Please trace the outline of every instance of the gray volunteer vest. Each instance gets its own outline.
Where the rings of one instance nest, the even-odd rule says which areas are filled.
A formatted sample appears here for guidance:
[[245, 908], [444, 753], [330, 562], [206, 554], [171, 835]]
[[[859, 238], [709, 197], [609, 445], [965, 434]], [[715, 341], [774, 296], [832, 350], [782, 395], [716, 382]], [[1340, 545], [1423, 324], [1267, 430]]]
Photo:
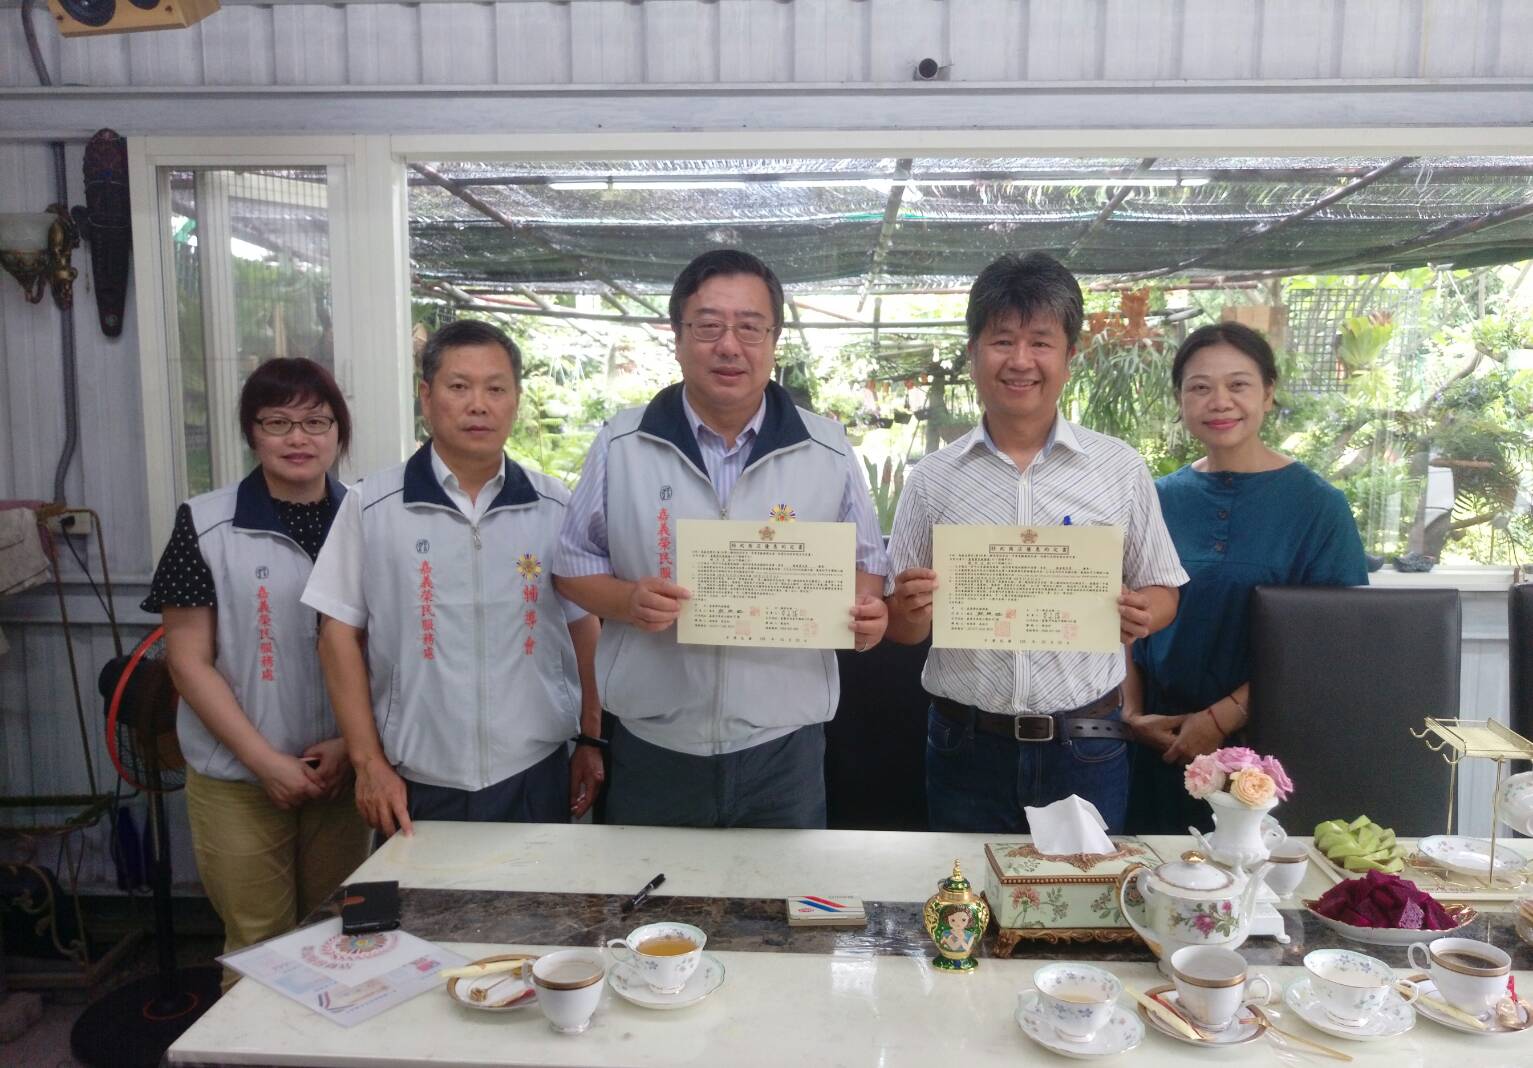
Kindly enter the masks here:
[[[798, 521], [839, 521], [850, 446], [839, 424], [795, 407], [785, 389], [768, 383], [763, 423], [725, 510], [719, 503], [684, 411], [680, 383], [663, 389], [646, 407], [623, 410], [611, 420], [607, 467], [606, 510], [610, 559], [616, 576], [629, 581], [661, 573], [662, 556], [674, 559], [666, 544], [680, 518], [774, 521], [774, 510], [784, 505]], [[714, 755], [744, 750], [833, 717], [840, 692], [836, 660], [833, 651], [721, 647], [678, 644], [675, 626], [654, 634], [620, 622], [606, 621], [598, 647], [597, 672], [604, 703], [633, 734], [650, 743], [693, 755]]]
[[[277, 751], [296, 756], [317, 742], [339, 736], [325, 691], [317, 654], [317, 614], [299, 601], [313, 566], [308, 554], [284, 530], [259, 467], [240, 483], [188, 500], [201, 554], [212, 574], [216, 596], [216, 666], [254, 727]], [[215, 738], [184, 699], [178, 705], [177, 736], [188, 765], [212, 779], [258, 782], [258, 778]], [[338, 504], [345, 487], [327, 479], [329, 496]]]
[[433, 473], [428, 442], [403, 464], [360, 482], [368, 663], [375, 720], [387, 757], [409, 781], [473, 791], [493, 785], [541, 761], [578, 732], [580, 693], [573, 645], [549, 572], [569, 492], [555, 480], [506, 460], [504, 485], [476, 525], [448, 497]]

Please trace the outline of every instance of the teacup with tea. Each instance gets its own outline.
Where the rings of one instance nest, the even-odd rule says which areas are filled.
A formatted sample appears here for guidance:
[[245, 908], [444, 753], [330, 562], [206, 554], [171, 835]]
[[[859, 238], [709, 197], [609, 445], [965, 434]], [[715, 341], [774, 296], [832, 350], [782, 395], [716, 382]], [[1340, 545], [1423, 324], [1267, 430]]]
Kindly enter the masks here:
[[1112, 973], [1087, 965], [1072, 963], [1057, 963], [1038, 968], [1033, 978], [1038, 997], [1036, 1010], [1060, 1038], [1072, 1042], [1089, 1042], [1112, 1018], [1123, 985]]
[[689, 924], [674, 922], [657, 922], [635, 928], [625, 939], [611, 939], [607, 944], [614, 957], [621, 962], [631, 962], [647, 985], [658, 994], [674, 994], [680, 992], [699, 965], [707, 937], [701, 929]]
[[1479, 1018], [1494, 1012], [1496, 1004], [1507, 995], [1508, 983], [1512, 963], [1509, 954], [1489, 943], [1467, 938], [1444, 937], [1411, 945], [1407, 954], [1412, 966], [1428, 971], [1441, 996], [1456, 1007]]

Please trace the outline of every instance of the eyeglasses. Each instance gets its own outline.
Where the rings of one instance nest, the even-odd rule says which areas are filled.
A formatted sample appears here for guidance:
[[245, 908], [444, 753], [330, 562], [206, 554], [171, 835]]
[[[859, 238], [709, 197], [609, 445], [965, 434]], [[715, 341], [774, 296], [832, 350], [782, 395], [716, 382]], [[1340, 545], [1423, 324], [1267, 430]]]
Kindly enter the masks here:
[[739, 342], [745, 345], [756, 345], [764, 343], [772, 334], [772, 328], [753, 322], [739, 322], [731, 324], [712, 320], [701, 320], [690, 322], [682, 322], [683, 326], [688, 328], [697, 341], [708, 343], [720, 340], [726, 331], [732, 331]]
[[256, 423], [265, 434], [272, 437], [284, 437], [296, 426], [309, 436], [322, 436], [337, 424], [336, 418], [329, 416], [312, 416], [301, 420], [294, 420], [283, 417], [272, 417], [256, 420]]

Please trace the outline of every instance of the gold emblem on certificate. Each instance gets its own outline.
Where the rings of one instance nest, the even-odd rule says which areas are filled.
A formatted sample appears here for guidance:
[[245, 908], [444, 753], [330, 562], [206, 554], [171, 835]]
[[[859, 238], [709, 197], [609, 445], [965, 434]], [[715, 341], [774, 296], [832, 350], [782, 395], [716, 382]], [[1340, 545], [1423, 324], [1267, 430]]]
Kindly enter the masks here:
[[933, 567], [940, 581], [933, 600], [933, 647], [1074, 652], [1113, 652], [1121, 648], [1117, 598], [1121, 588], [1123, 539], [1121, 527], [1087, 525], [1044, 527], [938, 525], [933, 528]]
[[676, 524], [677, 582], [692, 592], [691, 599], [683, 602], [676, 633], [679, 643], [825, 649], [854, 647], [850, 612], [856, 598], [854, 524], [847, 523], [802, 522], [777, 519], [765, 526], [755, 521], [677, 519]]

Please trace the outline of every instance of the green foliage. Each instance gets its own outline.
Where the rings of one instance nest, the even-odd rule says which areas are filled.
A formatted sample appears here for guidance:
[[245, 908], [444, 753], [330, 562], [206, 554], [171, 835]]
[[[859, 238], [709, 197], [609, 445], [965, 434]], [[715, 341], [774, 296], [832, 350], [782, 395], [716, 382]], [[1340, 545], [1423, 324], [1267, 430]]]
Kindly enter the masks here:
[[904, 487], [906, 464], [902, 458], [896, 465], [892, 458], [886, 457], [880, 470], [871, 460], [863, 459], [871, 494], [882, 532], [891, 530], [898, 499]]

